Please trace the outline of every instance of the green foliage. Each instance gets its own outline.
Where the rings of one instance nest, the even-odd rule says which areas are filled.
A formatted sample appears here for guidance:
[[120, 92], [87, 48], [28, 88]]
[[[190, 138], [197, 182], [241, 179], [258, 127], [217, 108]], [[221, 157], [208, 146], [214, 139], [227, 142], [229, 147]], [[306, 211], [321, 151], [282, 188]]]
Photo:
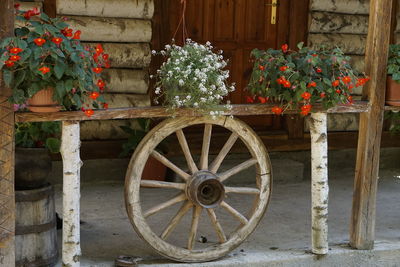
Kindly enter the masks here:
[[17, 147], [32, 148], [46, 147], [51, 153], [58, 153], [60, 149], [61, 142], [60, 138], [61, 134], [61, 126], [60, 122], [33, 122], [31, 123], [17, 123], [15, 126], [15, 144]]
[[[44, 13], [39, 14], [38, 10], [31, 10], [24, 12], [16, 10], [16, 18], [22, 26], [15, 29], [15, 37], [10, 37], [0, 40], [0, 70], [2, 70], [5, 84], [11, 88], [13, 93], [9, 100], [13, 103], [23, 104], [39, 90], [51, 87], [57, 89], [54, 98], [68, 110], [78, 110], [85, 104], [85, 108], [96, 106], [105, 101], [103, 96], [99, 96], [95, 99], [89, 97], [92, 92], [103, 92], [102, 88], [98, 87], [96, 83], [101, 78], [99, 73], [94, 72], [93, 68], [109, 65], [107, 56], [103, 57], [103, 48], [100, 52], [93, 47], [83, 46], [80, 42], [80, 31], [73, 31], [63, 18], [50, 18]], [[11, 49], [21, 49], [17, 51]], [[48, 71], [42, 67], [48, 68]]]
[[[224, 70], [227, 64], [223, 59], [222, 52], [216, 53], [212, 51], [213, 48], [209, 42], [204, 45], [199, 44], [187, 38], [185, 45], [182, 47], [175, 45], [166, 45], [164, 50], [159, 53], [167, 58], [157, 73], [157, 80], [155, 93], [159, 97], [156, 99], [162, 99], [163, 104], [172, 109], [183, 107], [197, 108], [203, 112], [214, 116], [219, 114], [221, 108], [219, 106], [228, 93], [234, 91], [234, 86], [228, 86], [227, 81], [229, 74], [229, 70]], [[230, 108], [230, 105], [226, 105], [225, 108]], [[152, 54], [156, 54], [155, 50]]]
[[385, 119], [388, 119], [390, 122], [390, 132], [394, 134], [400, 134], [400, 112], [399, 112], [390, 111], [385, 113]]
[[357, 78], [357, 74], [352, 68], [350, 64], [350, 57], [345, 55], [339, 48], [327, 49], [322, 47], [318, 50], [314, 50], [303, 46], [303, 43], [298, 43], [298, 50], [288, 50], [287, 45], [283, 45], [281, 50], [268, 49], [267, 51], [256, 49], [252, 51], [251, 55], [254, 60], [254, 65], [248, 89], [252, 96], [247, 98], [250, 103], [258, 100], [262, 103], [269, 101], [277, 103], [283, 110], [287, 108], [299, 108], [302, 110], [301, 114], [307, 115], [313, 105], [319, 103], [328, 108], [340, 103], [352, 103], [351, 93], [353, 88], [363, 85], [368, 79], [364, 76], [361, 78]]
[[387, 73], [392, 76], [392, 79], [398, 83], [400, 83], [400, 44], [391, 44], [389, 47], [389, 53], [387, 67]]

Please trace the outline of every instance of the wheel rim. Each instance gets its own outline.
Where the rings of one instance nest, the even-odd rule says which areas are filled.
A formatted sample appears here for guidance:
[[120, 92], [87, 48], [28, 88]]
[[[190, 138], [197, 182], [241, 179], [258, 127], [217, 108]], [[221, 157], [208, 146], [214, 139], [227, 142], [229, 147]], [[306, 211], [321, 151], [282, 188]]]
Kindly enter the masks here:
[[[262, 142], [250, 127], [239, 120], [227, 117], [214, 119], [206, 117], [198, 118], [185, 118], [167, 119], [152, 129], [137, 147], [129, 165], [126, 177], [125, 196], [127, 212], [133, 226], [138, 234], [153, 248], [159, 253], [173, 260], [185, 262], [196, 262], [207, 261], [222, 257], [242, 243], [253, 231], [261, 219], [268, 205], [271, 189], [272, 175], [271, 166], [267, 152]], [[163, 163], [183, 179], [184, 183], [173, 183], [141, 180], [141, 176], [145, 163], [150, 155]], [[182, 170], [160, 154], [154, 150], [159, 143], [173, 133], [176, 133], [188, 165], [189, 173]], [[140, 186], [164, 188], [174, 188], [182, 191], [174, 197], [148, 210], [142, 211], [140, 196]], [[220, 243], [204, 249], [196, 250], [194, 246], [200, 215], [203, 209], [206, 210]], [[250, 152], [252, 158], [224, 172], [218, 173], [219, 167], [237, 139], [241, 139]], [[184, 134], [182, 129], [197, 124], [205, 124], [202, 150], [198, 167], [192, 157]], [[171, 220], [161, 235], [157, 235], [148, 224], [146, 218], [155, 214], [175, 204], [183, 202], [182, 206]], [[187, 247], [179, 247], [168, 242], [167, 238], [190, 209], [193, 209], [192, 219]], [[231, 131], [231, 135], [213, 162], [209, 164], [208, 154], [213, 124], [221, 126]], [[224, 200], [225, 193], [251, 194], [256, 197], [249, 217], [244, 216]], [[257, 188], [224, 186], [224, 182], [239, 171], [249, 168], [251, 165], [256, 167], [256, 178]], [[221, 207], [240, 223], [239, 227], [228, 237], [224, 234], [223, 227], [219, 222], [215, 212], [215, 207]]]

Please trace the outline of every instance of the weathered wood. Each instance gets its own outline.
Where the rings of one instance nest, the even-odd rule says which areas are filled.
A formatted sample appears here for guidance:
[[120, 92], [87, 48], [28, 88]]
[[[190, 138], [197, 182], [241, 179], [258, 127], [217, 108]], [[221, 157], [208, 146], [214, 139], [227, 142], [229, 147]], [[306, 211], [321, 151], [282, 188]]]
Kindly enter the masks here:
[[19, 3], [20, 5], [19, 9], [22, 11], [26, 11], [34, 8], [38, 8], [40, 10], [42, 9], [43, 3], [41, 2], [27, 2], [15, 1], [15, 3]]
[[[8, 97], [11, 95], [12, 91], [4, 85], [1, 73], [0, 74], [0, 159], [0, 244], [0, 263], [4, 266], [14, 266], [15, 262], [15, 248], [14, 244], [15, 238], [15, 211], [14, 188], [14, 116], [13, 105], [8, 102]], [[14, 25], [14, 4], [13, 0], [2, 0], [0, 3], [0, 39], [13, 35]]]
[[182, 205], [182, 206], [175, 216], [173, 217], [167, 226], [164, 230], [160, 237], [164, 240], [168, 238], [168, 237], [171, 233], [176, 227], [179, 222], [180, 222], [182, 218], [189, 210], [193, 205], [191, 202], [187, 201]]
[[311, 148], [311, 181], [312, 215], [312, 252], [315, 254], [323, 255], [328, 253], [328, 225], [327, 221], [328, 217], [328, 199], [329, 195], [328, 176], [328, 155], [327, 132], [327, 113], [313, 113], [310, 118]]
[[54, 196], [54, 190], [52, 186], [48, 186], [38, 189], [16, 191], [16, 227], [15, 248], [16, 266], [54, 266], [57, 262], [58, 253], [57, 244], [57, 239], [56, 218]]
[[248, 194], [259, 194], [260, 192], [260, 190], [256, 188], [240, 187], [225, 187], [225, 192], [228, 193]]
[[101, 0], [57, 0], [57, 13], [63, 15], [79, 15], [84, 16], [107, 17], [135, 18], [142, 19], [151, 19], [153, 15], [154, 9], [154, 5], [153, 0], [121, 0], [117, 1]]
[[218, 173], [219, 179], [222, 183], [223, 182], [232, 176], [244, 170], [250, 168], [248, 167], [254, 166], [257, 162], [257, 160], [252, 158], [244, 162], [239, 164], [232, 168], [222, 173]]
[[194, 244], [197, 232], [199, 221], [201, 214], [203, 208], [200, 206], [195, 206], [193, 207], [192, 222], [191, 227], [189, 235], [188, 244], [188, 249], [191, 250], [194, 248]]
[[103, 72], [104, 81], [107, 83], [107, 93], [118, 93], [141, 94], [147, 94], [148, 89], [149, 77], [147, 71], [142, 70], [122, 69], [108, 69]]
[[311, 12], [310, 17], [311, 18], [309, 32], [312, 33], [324, 33], [331, 34], [335, 33], [348, 34], [367, 34], [368, 30], [368, 15], [341, 14], [328, 12]]
[[366, 35], [348, 34], [318, 34], [310, 33], [308, 38], [308, 42], [311, 47], [317, 47], [323, 45], [329, 48], [333, 48], [337, 46], [340, 47], [345, 54], [360, 55], [364, 55], [365, 53]]
[[208, 164], [209, 156], [208, 158], [209, 152], [210, 144], [212, 129], [212, 125], [210, 124], [206, 124], [204, 128], [203, 141], [202, 145], [202, 149], [200, 158], [200, 162], [199, 166], [201, 170], [208, 169]]
[[310, 10], [317, 11], [333, 12], [337, 13], [354, 14], [369, 14], [369, 0], [311, 0], [310, 6]]
[[54, 18], [57, 16], [56, 7], [56, 0], [44, 0], [43, 5], [43, 10], [49, 17]]
[[[146, 43], [102, 43], [105, 52], [109, 54], [109, 59], [113, 68], [145, 68], [149, 67], [151, 60], [151, 54], [150, 45]], [[91, 46], [94, 46], [98, 43], [85, 43]]]
[[366, 52], [365, 68], [367, 74], [371, 79], [367, 84], [364, 90], [363, 99], [369, 99], [371, 107], [370, 111], [360, 116], [360, 125], [356, 167], [353, 198], [352, 214], [350, 228], [350, 243], [353, 248], [364, 249], [373, 249], [375, 229], [376, 203], [376, 198], [379, 164], [380, 148], [384, 110], [386, 75], [386, 70], [390, 33], [392, 0], [370, 0], [370, 13], [368, 37]]
[[81, 38], [82, 41], [91, 41], [114, 42], [143, 42], [147, 43], [151, 41], [151, 20], [130, 19], [112, 18], [68, 16], [68, 22], [73, 29], [78, 29], [82, 31]]
[[400, 111], [400, 107], [398, 106], [385, 106], [384, 110], [385, 109], [387, 111]]
[[[271, 166], [265, 148], [260, 139], [249, 126], [238, 120], [233, 118], [218, 117], [214, 119], [210, 117], [183, 117], [167, 119], [157, 125], [146, 135], [135, 151], [128, 168], [126, 179], [125, 196], [128, 214], [132, 224], [141, 237], [151, 246], [161, 254], [169, 258], [179, 261], [190, 262], [207, 261], [218, 258], [226, 254], [245, 240], [254, 229], [260, 220], [264, 212], [269, 199], [271, 187]], [[158, 235], [148, 224], [141, 207], [147, 200], [140, 193], [140, 178], [144, 167], [144, 163], [157, 145], [163, 140], [174, 133], [178, 130], [196, 125], [202, 127], [206, 124], [210, 124], [217, 125], [237, 134], [248, 149], [246, 152], [251, 154], [257, 161], [257, 173], [264, 174], [255, 176], [255, 182], [259, 187], [260, 194], [254, 198], [255, 202], [251, 209], [246, 215], [248, 219], [226, 203], [222, 204], [241, 224], [236, 230], [229, 235], [229, 240], [224, 236], [222, 228], [218, 226], [217, 234], [220, 244], [213, 244], [205, 248], [201, 248], [189, 250], [183, 245], [178, 245], [168, 242], [162, 238], [165, 234]], [[197, 227], [197, 216], [195, 214], [189, 242], [190, 249], [195, 239], [194, 234]], [[186, 213], [181, 210], [172, 219], [172, 229], [177, 224], [182, 213]], [[169, 232], [171, 227], [167, 226], [165, 233]], [[210, 218], [217, 222], [216, 215]], [[202, 142], [200, 141], [198, 146], [202, 147]], [[238, 190], [244, 193], [244, 190], [240, 189]], [[203, 134], [200, 139], [203, 140]]]
[[[364, 63], [365, 58], [364, 56], [356, 55], [351, 55], [351, 64], [354, 69], [359, 72], [362, 73], [365, 71], [364, 66], [365, 61]], [[357, 95], [361, 95], [362, 93], [362, 87], [361, 87], [354, 88], [353, 93], [353, 94]]]
[[189, 148], [187, 141], [183, 132], [180, 128], [179, 130], [176, 131], [176, 135], [180, 144], [182, 150], [184, 154], [186, 161], [191, 172], [193, 174], [198, 171], [198, 169], [194, 161]]
[[162, 163], [173, 171], [186, 181], [187, 180], [189, 179], [190, 175], [185, 172], [178, 167], [170, 161], [165, 157], [158, 152], [154, 150], [151, 154], [153, 157]]
[[145, 107], [150, 106], [150, 99], [148, 95], [142, 94], [111, 94], [113, 93], [107, 94], [107, 92], [104, 96], [106, 103], [108, 103], [110, 109], [117, 108], [141, 107]]
[[63, 217], [62, 264], [66, 267], [80, 267], [80, 262], [81, 251], [80, 244], [80, 169], [82, 165], [80, 158], [80, 131], [79, 122], [71, 121], [64, 121], [62, 124], [62, 142], [60, 151], [63, 159]]
[[216, 173], [222, 163], [222, 162], [233, 146], [237, 140], [238, 139], [238, 135], [236, 133], [232, 133], [217, 156], [213, 161], [210, 166], [210, 171], [214, 173]]
[[[79, 120], [79, 121], [94, 120], [122, 119], [139, 118], [158, 118], [175, 116], [180, 117], [185, 117], [202, 116], [202, 114], [193, 109], [180, 109], [173, 113], [167, 111], [164, 107], [156, 106], [152, 107], [113, 108], [106, 110], [96, 110], [93, 116], [87, 117], [82, 111], [71, 111], [52, 113], [42, 113], [20, 112], [15, 113], [16, 122], [50, 121]], [[262, 115], [273, 114], [271, 110], [273, 106], [272, 104], [265, 105], [253, 104], [251, 105], [234, 105], [231, 110], [224, 112], [224, 115], [240, 116], [253, 115]], [[339, 105], [328, 110], [327, 113], [358, 113], [367, 112], [369, 109], [369, 104], [365, 101], [354, 102], [354, 105]], [[120, 98], [129, 97], [129, 95], [121, 95], [111, 95], [111, 98]], [[287, 110], [285, 114], [297, 114], [298, 110]], [[315, 112], [324, 110], [319, 105], [313, 108]]]
[[168, 188], [173, 189], [184, 190], [185, 188], [185, 184], [183, 183], [177, 183], [167, 182], [155, 180], [141, 180], [141, 186], [145, 187], [156, 188]]
[[227, 239], [222, 227], [219, 222], [217, 218], [214, 210], [212, 209], [207, 209], [207, 211], [213, 226], [216, 232], [220, 243], [223, 243], [227, 241]]
[[129, 127], [133, 129], [139, 129], [138, 122], [134, 119], [130, 119], [128, 120], [105, 120], [89, 121], [85, 121], [80, 124], [81, 132], [81, 140], [94, 140], [127, 139], [129, 135], [125, 131], [120, 128], [121, 126], [125, 126]]
[[[328, 121], [327, 125], [328, 131], [358, 131], [359, 123], [359, 114], [351, 113], [349, 114], [328, 114]], [[310, 119], [310, 116], [305, 119], [305, 131], [308, 132], [310, 131], [311, 117]]]
[[177, 203], [181, 202], [187, 199], [186, 195], [184, 194], [180, 194], [175, 197], [169, 200], [157, 205], [150, 209], [145, 212], [144, 215], [145, 218], [155, 214], [156, 213]]

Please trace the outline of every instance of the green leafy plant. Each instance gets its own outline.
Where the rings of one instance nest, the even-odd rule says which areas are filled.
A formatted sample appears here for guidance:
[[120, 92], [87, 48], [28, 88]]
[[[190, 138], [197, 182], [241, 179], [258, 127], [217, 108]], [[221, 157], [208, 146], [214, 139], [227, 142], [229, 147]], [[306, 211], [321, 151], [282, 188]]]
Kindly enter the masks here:
[[247, 96], [247, 102], [258, 102], [262, 103], [271, 102], [277, 103], [271, 110], [276, 114], [282, 114], [286, 108], [298, 108], [302, 115], [307, 115], [311, 111], [313, 106], [318, 103], [322, 104], [325, 109], [341, 103], [352, 103], [352, 98], [351, 94], [353, 88], [364, 85], [368, 80], [365, 76], [357, 77], [358, 74], [354, 71], [350, 65], [350, 57], [345, 55], [339, 48], [329, 49], [322, 48], [317, 51], [303, 46], [303, 43], [298, 43], [298, 50], [289, 50], [286, 44], [279, 50], [269, 49], [266, 51], [256, 49], [252, 51], [251, 55], [254, 60], [254, 65], [252, 74], [248, 89], [252, 96]]
[[390, 132], [394, 134], [400, 134], [400, 112], [388, 111], [390, 112], [385, 113], [385, 119], [386, 119], [390, 121]]
[[[165, 49], [159, 53], [167, 58], [161, 67], [157, 72], [156, 76], [157, 80], [155, 92], [158, 96], [156, 100], [161, 100], [164, 105], [172, 109], [184, 107], [196, 108], [213, 116], [220, 114], [221, 110], [220, 104], [226, 95], [234, 90], [234, 85], [228, 85], [227, 80], [229, 76], [229, 70], [224, 70], [227, 64], [223, 59], [222, 52], [214, 53], [213, 48], [208, 41], [205, 45], [199, 44], [189, 39], [187, 39], [185, 44], [181, 47], [174, 44], [165, 46]], [[230, 109], [229, 104], [224, 107]], [[158, 54], [154, 50], [152, 54]]]
[[15, 37], [10, 37], [0, 40], [0, 69], [3, 73], [4, 82], [12, 89], [13, 93], [9, 100], [16, 104], [23, 104], [41, 89], [54, 88], [54, 99], [68, 110], [92, 110], [85, 113], [89, 116], [93, 114], [92, 108], [104, 107], [105, 101], [102, 95], [105, 85], [100, 76], [103, 67], [109, 67], [108, 57], [100, 44], [95, 47], [84, 46], [79, 42], [81, 31], [72, 31], [63, 18], [51, 18], [35, 9], [24, 12], [19, 10], [17, 5], [16, 18], [20, 26], [15, 29]]
[[388, 75], [391, 75], [393, 80], [399, 83], [400, 81], [400, 45], [398, 44], [391, 44], [389, 47], [389, 53], [387, 67], [387, 71]]
[[17, 123], [15, 126], [15, 143], [16, 147], [31, 148], [39, 148], [44, 147], [48, 149], [51, 153], [58, 153], [60, 149], [61, 141], [60, 142], [61, 130], [61, 124], [58, 122], [33, 122], [31, 123]]

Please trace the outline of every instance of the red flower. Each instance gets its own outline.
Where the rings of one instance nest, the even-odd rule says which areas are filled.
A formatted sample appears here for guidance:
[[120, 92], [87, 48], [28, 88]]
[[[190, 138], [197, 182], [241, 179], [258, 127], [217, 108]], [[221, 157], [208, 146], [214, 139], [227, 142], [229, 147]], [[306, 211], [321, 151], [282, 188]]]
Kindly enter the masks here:
[[17, 55], [14, 55], [10, 57], [9, 60], [12, 61], [18, 61], [22, 58], [21, 57]]
[[264, 71], [265, 69], [265, 67], [261, 65], [259, 65], [259, 70]]
[[283, 52], [283, 53], [287, 53], [288, 49], [288, 45], [287, 44], [283, 44], [281, 47], [281, 48]]
[[305, 92], [301, 94], [301, 97], [305, 100], [309, 100], [311, 98], [311, 94], [309, 92]]
[[98, 57], [99, 55], [98, 54], [94, 54], [93, 57], [94, 60], [97, 64], [98, 62]]
[[351, 82], [351, 78], [348, 76], [346, 76], [342, 78], [343, 83], [347, 84]]
[[49, 68], [45, 66], [42, 67], [38, 69], [40, 70], [38, 71], [42, 72], [43, 76], [44, 75], [49, 72], [50, 72], [50, 68]]
[[14, 48], [9, 49], [9, 52], [12, 54], [17, 54], [23, 51], [24, 50], [18, 47], [14, 47]]
[[40, 10], [39, 12], [38, 8], [33, 8], [33, 9], [26, 11], [23, 16], [25, 16], [23, 17], [28, 20], [33, 16], [38, 15], [40, 14]]
[[96, 100], [99, 96], [100, 94], [97, 92], [92, 92], [89, 96], [91, 99]]
[[284, 87], [289, 88], [291, 87], [291, 85], [290, 81], [286, 80], [284, 80], [282, 84], [283, 84]]
[[80, 39], [81, 31], [79, 30], [77, 30], [74, 34], [72, 38], [73, 39], [75, 39], [79, 40]]
[[100, 67], [95, 67], [97, 68], [93, 68], [93, 71], [98, 74], [102, 72], [103, 69]]
[[326, 97], [326, 93], [322, 92], [320, 95], [320, 98], [325, 98]]
[[313, 57], [317, 57], [319, 55], [315, 54], [312, 54]]
[[109, 62], [108, 61], [106, 62], [104, 67], [106, 68], [110, 68], [111, 66]]
[[87, 117], [91, 117], [94, 113], [95, 112], [91, 109], [86, 109], [88, 110], [83, 109], [83, 110], [85, 113]]
[[103, 54], [102, 58], [105, 60], [108, 60], [109, 56], [108, 54]]
[[275, 106], [274, 107], [273, 106], [271, 110], [275, 115], [279, 115], [282, 114], [283, 110], [281, 107]]
[[339, 84], [339, 80], [336, 80], [332, 82], [332, 86], [335, 87], [337, 87]]
[[103, 80], [99, 79], [97, 83], [97, 86], [101, 88], [103, 88], [105, 86], [105, 82]]
[[254, 103], [254, 98], [250, 97], [251, 96], [246, 96], [246, 102], [249, 103]]
[[308, 88], [312, 87], [316, 87], [316, 82], [312, 81], [310, 82], [309, 82], [307, 86]]
[[42, 38], [37, 38], [35, 39], [34, 40], [34, 41], [37, 46], [42, 46], [45, 42], [46, 44], [46, 40]]
[[102, 54], [104, 52], [103, 48], [101, 44], [97, 44], [96, 48], [95, 49], [97, 55]]
[[53, 39], [52, 37], [52, 42], [56, 44], [56, 45], [60, 45], [61, 42], [63, 42], [63, 39], [58, 37], [54, 37]]
[[17, 3], [15, 5], [14, 3], [14, 8], [17, 9], [19, 9], [20, 5], [21, 4]]
[[73, 36], [72, 31], [73, 33], [73, 30], [68, 28], [67, 26], [66, 29], [65, 27], [62, 31], [61, 29], [61, 33], [66, 37], [71, 37]]
[[356, 87], [363, 86], [366, 82], [370, 80], [370, 78], [368, 77], [364, 78], [360, 78], [357, 80]]
[[288, 69], [288, 66], [281, 66], [280, 69], [280, 71], [284, 72], [285, 71]]
[[265, 104], [267, 102], [267, 98], [265, 97], [263, 97], [259, 96], [258, 99], [260, 102], [260, 103]]
[[316, 67], [316, 72], [319, 73], [323, 72], [322, 71], [322, 69], [318, 67], [317, 69]]
[[351, 105], [353, 102], [353, 98], [350, 94], [347, 98], [348, 101]]
[[338, 89], [337, 88], [336, 93], [340, 94], [342, 92], [340, 91], [342, 90]]
[[11, 67], [14, 66], [15, 63], [13, 61], [9, 60], [7, 60], [6, 62], [5, 60], [5, 64], [7, 67]]
[[104, 109], [108, 109], [108, 103], [103, 103], [103, 107]]
[[300, 114], [304, 116], [308, 115], [310, 113], [312, 106], [313, 105], [308, 104], [307, 105], [303, 105], [301, 108], [301, 110]]

